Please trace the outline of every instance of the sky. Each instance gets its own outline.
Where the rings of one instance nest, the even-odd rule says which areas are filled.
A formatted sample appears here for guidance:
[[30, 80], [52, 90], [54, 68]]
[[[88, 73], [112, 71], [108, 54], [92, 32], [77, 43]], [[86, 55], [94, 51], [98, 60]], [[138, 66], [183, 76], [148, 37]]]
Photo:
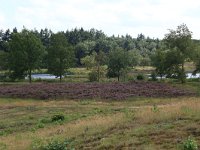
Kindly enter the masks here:
[[163, 38], [165, 34], [169, 33], [168, 29], [176, 29], [178, 25], [185, 23], [193, 34], [193, 39], [200, 39], [200, 0], [0, 0], [1, 3], [0, 8], [0, 29], [5, 30], [9, 28], [12, 29], [16, 27], [20, 30], [24, 26], [28, 29], [35, 29], [39, 30], [42, 28], [48, 28], [55, 32], [60, 31], [64, 31], [82, 27], [86, 30], [93, 28], [102, 31], [109, 36], [114, 35], [124, 35], [128, 34], [134, 37], [141, 33], [152, 38]]

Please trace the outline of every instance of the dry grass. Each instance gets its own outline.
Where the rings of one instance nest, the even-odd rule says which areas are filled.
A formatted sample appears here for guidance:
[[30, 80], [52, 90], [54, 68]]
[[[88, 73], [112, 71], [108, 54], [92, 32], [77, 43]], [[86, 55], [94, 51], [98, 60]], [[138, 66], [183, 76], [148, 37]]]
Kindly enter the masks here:
[[[30, 112], [41, 117], [47, 113], [45, 109], [63, 109], [64, 114], [81, 112], [80, 113], [90, 112], [89, 114], [93, 112], [95, 107], [101, 110], [109, 110], [102, 113], [98, 112], [93, 115], [88, 116], [60, 124], [50, 124], [41, 129], [38, 129], [34, 131], [26, 130], [22, 132], [18, 131], [8, 135], [0, 136], [0, 149], [7, 149], [3, 146], [6, 145], [8, 150], [25, 150], [30, 149], [35, 140], [44, 144], [49, 139], [73, 139], [76, 144], [75, 149], [81, 149], [85, 148], [90, 149], [129, 149], [136, 147], [139, 149], [177, 149], [177, 144], [189, 136], [194, 136], [199, 143], [200, 141], [200, 132], [199, 128], [200, 120], [200, 98], [184, 98], [180, 99], [176, 98], [172, 99], [138, 99], [123, 101], [124, 102], [116, 101], [107, 102], [103, 101], [68, 101], [64, 100], [58, 101], [36, 101], [32, 100], [28, 101], [22, 100], [16, 100], [9, 103], [1, 101], [0, 111], [5, 113], [4, 119], [5, 118], [15, 112], [17, 119], [25, 117], [21, 115], [30, 115], [29, 112], [18, 110], [17, 112], [16, 107], [25, 108], [31, 106], [40, 107], [37, 111]], [[10, 119], [10, 120], [6, 119], [8, 124], [18, 120]]]
[[200, 102], [199, 98], [186, 98], [184, 99], [183, 99], [179, 102], [172, 103], [170, 104], [158, 105], [148, 106], [145, 108], [144, 109], [140, 107], [139, 111], [137, 111], [136, 116], [136, 118], [138, 118], [141, 124], [142, 123], [156, 123], [169, 120], [174, 120], [187, 117], [189, 115], [195, 114], [199, 114], [200, 112]]
[[120, 124], [124, 117], [124, 115], [120, 113], [108, 116], [96, 116], [88, 118], [84, 120], [79, 120], [72, 123], [68, 123], [68, 124], [54, 126], [42, 129], [40, 129], [33, 133], [34, 132], [28, 132], [20, 134], [18, 134], [14, 136], [12, 135], [0, 138], [1, 142], [5, 143], [7, 146], [9, 150], [24, 150], [29, 149], [33, 139], [37, 139], [37, 138], [45, 141], [52, 138], [72, 138], [78, 136], [87, 132], [93, 132], [105, 130], [114, 126], [117, 124]]

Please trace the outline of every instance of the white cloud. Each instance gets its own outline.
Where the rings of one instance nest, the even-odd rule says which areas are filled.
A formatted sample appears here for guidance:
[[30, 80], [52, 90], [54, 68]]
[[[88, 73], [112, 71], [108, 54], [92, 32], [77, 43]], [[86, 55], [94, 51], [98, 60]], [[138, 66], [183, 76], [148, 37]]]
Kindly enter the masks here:
[[[179, 0], [138, 0], [140, 1], [132, 0], [83, 0], [40, 0], [27, 0], [23, 6], [21, 5], [17, 6], [13, 16], [14, 20], [13, 24], [21, 27], [24, 25], [28, 28], [36, 28], [38, 29], [47, 27], [55, 31], [71, 29], [77, 27], [83, 27], [86, 29], [94, 28], [103, 30], [106, 33], [110, 35], [115, 34], [115, 35], [128, 33], [136, 37], [138, 33], [143, 33], [147, 36], [154, 37], [158, 37], [162, 38], [169, 28], [176, 28], [176, 26], [182, 23], [186, 23], [190, 29], [194, 32], [194, 38], [200, 38], [200, 31], [197, 29], [200, 25], [200, 21], [197, 20], [200, 16], [200, 1], [194, 0], [187, 1]], [[3, 20], [0, 14], [0, 21]]]

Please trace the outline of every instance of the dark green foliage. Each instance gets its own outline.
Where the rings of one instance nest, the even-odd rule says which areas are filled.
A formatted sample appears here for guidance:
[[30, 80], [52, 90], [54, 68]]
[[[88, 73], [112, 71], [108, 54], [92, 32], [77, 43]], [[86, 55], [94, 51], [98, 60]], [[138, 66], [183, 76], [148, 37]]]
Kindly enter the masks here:
[[169, 47], [169, 52], [167, 53], [166, 60], [167, 60], [166, 62], [167, 66], [166, 67], [168, 71], [168, 74], [177, 74], [178, 79], [183, 83], [185, 82], [185, 72], [184, 67], [185, 61], [191, 58], [194, 51], [193, 48], [192, 37], [192, 33], [185, 24], [180, 24], [182, 25], [178, 26], [176, 30], [170, 30], [169, 29], [170, 33], [166, 34], [164, 40], [167, 47], [168, 49]]
[[57, 76], [60, 78], [60, 82], [62, 78], [62, 76], [66, 73], [66, 69], [67, 69], [73, 65], [74, 57], [74, 52], [72, 46], [70, 46], [64, 34], [62, 33], [58, 33], [51, 36], [51, 38], [50, 45], [48, 49], [48, 72]]
[[186, 150], [198, 150], [198, 146], [197, 143], [193, 138], [189, 137], [183, 144], [183, 148], [181, 149]]
[[144, 80], [145, 78], [143, 74], [138, 74], [136, 78], [138, 79], [136, 80]]
[[53, 121], [51, 122], [60, 121], [64, 121], [65, 120], [65, 116], [62, 114], [59, 114], [52, 116], [51, 120]]
[[117, 77], [119, 82], [119, 78], [122, 71], [128, 67], [129, 63], [128, 54], [125, 50], [118, 48], [118, 49], [111, 51], [108, 57], [109, 57], [108, 60], [108, 71], [107, 76], [110, 77]]
[[8, 67], [8, 53], [3, 51], [0, 51], [0, 70], [6, 70]]
[[86, 42], [81, 42], [76, 45], [75, 48], [75, 55], [77, 59], [77, 63], [78, 65], [82, 65], [81, 60], [83, 57], [88, 56], [90, 55], [88, 55], [94, 48], [95, 42], [91, 41], [84, 41]]
[[[73, 30], [65, 32], [61, 31], [66, 38], [68, 45], [73, 45], [75, 55], [76, 61], [76, 66], [81, 66], [81, 58], [90, 55], [94, 52], [98, 53], [101, 51], [106, 54], [118, 47], [125, 50], [131, 52], [127, 52], [133, 57], [131, 64], [134, 65], [144, 65], [149, 64], [149, 57], [155, 50], [155, 49], [159, 48], [160, 42], [158, 39], [150, 39], [148, 36], [147, 39], [144, 35], [140, 34], [137, 39], [132, 37], [129, 35], [118, 37], [113, 36], [109, 37], [107, 36], [101, 31], [95, 29], [87, 30], [75, 28]], [[11, 32], [9, 29], [4, 32], [3, 30], [0, 30], [0, 51], [9, 52], [10, 43], [14, 35], [19, 33], [15, 27]], [[52, 39], [50, 38], [55, 34], [49, 29], [46, 28], [39, 31], [35, 29], [31, 32], [41, 41], [43, 46], [47, 49], [51, 48], [51, 43]], [[48, 58], [49, 56], [46, 50], [43, 57], [40, 61], [39, 66], [41, 68], [48, 68]], [[19, 71], [12, 74], [12, 76], [22, 78], [27, 75], [20, 75], [20, 72], [23, 72], [23, 68], [19, 68]]]
[[14, 33], [12, 36], [12, 40], [10, 42], [10, 50], [8, 56], [8, 69], [10, 70], [11, 74], [11, 78], [15, 79], [19, 79], [24, 78], [27, 74], [29, 78], [29, 82], [33, 81], [32, 80], [31, 75], [33, 70], [39, 68], [39, 65], [41, 61], [44, 52], [44, 48], [39, 38], [36, 37], [32, 32], [25, 29], [23, 29], [22, 32], [18, 33]]
[[166, 56], [166, 52], [162, 50], [157, 50], [153, 56], [151, 58], [152, 64], [156, 69], [154, 73], [158, 74], [161, 78], [162, 80], [162, 78], [166, 73], [166, 60], [167, 62]]
[[89, 78], [90, 83], [91, 82], [98, 81], [98, 73], [95, 71], [93, 71], [88, 74]]
[[200, 46], [197, 46], [196, 44], [195, 48], [195, 52], [194, 52], [192, 60], [193, 60], [195, 65], [195, 69], [193, 73], [194, 75], [199, 72], [200, 72]]
[[157, 76], [156, 72], [153, 71], [151, 74], [151, 76], [150, 76], [152, 81], [157, 81], [158, 79], [157, 80]]

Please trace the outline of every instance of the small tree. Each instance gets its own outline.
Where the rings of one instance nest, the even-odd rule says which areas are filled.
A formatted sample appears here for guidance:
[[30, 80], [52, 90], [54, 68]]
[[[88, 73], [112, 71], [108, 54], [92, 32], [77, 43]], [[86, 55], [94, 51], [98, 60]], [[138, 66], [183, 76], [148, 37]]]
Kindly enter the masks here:
[[128, 53], [124, 50], [120, 48], [119, 48], [115, 50], [114, 50], [109, 53], [108, 60], [108, 74], [107, 72], [108, 77], [117, 77], [119, 82], [120, 75], [122, 71], [126, 69], [129, 65], [129, 60]]
[[103, 65], [105, 61], [105, 54], [101, 51], [97, 52], [99, 53], [93, 52], [92, 55], [88, 56], [85, 57], [81, 59], [81, 63], [85, 65], [87, 69], [92, 69], [92, 73], [89, 75], [93, 77], [96, 75], [98, 76], [96, 78], [99, 83], [101, 77], [103, 73], [102, 73], [104, 68], [103, 68], [102, 64]]
[[162, 78], [166, 73], [166, 63], [165, 65], [166, 59], [166, 55], [165, 51], [161, 50], [157, 50], [153, 56], [151, 57], [152, 65], [156, 68], [155, 72], [156, 70], [156, 74], [158, 74], [161, 78], [162, 80]]
[[94, 67], [95, 65], [95, 56], [93, 53], [92, 55], [88, 55], [85, 57], [81, 59], [81, 62], [84, 66], [85, 64], [86, 69], [88, 70]]
[[54, 74], [54, 75], [59, 77], [61, 83], [62, 77], [66, 72], [66, 68], [67, 69], [73, 65], [74, 57], [75, 59], [74, 52], [72, 46], [70, 46], [64, 34], [62, 33], [52, 34], [50, 41], [50, 45], [48, 49], [48, 72]]

